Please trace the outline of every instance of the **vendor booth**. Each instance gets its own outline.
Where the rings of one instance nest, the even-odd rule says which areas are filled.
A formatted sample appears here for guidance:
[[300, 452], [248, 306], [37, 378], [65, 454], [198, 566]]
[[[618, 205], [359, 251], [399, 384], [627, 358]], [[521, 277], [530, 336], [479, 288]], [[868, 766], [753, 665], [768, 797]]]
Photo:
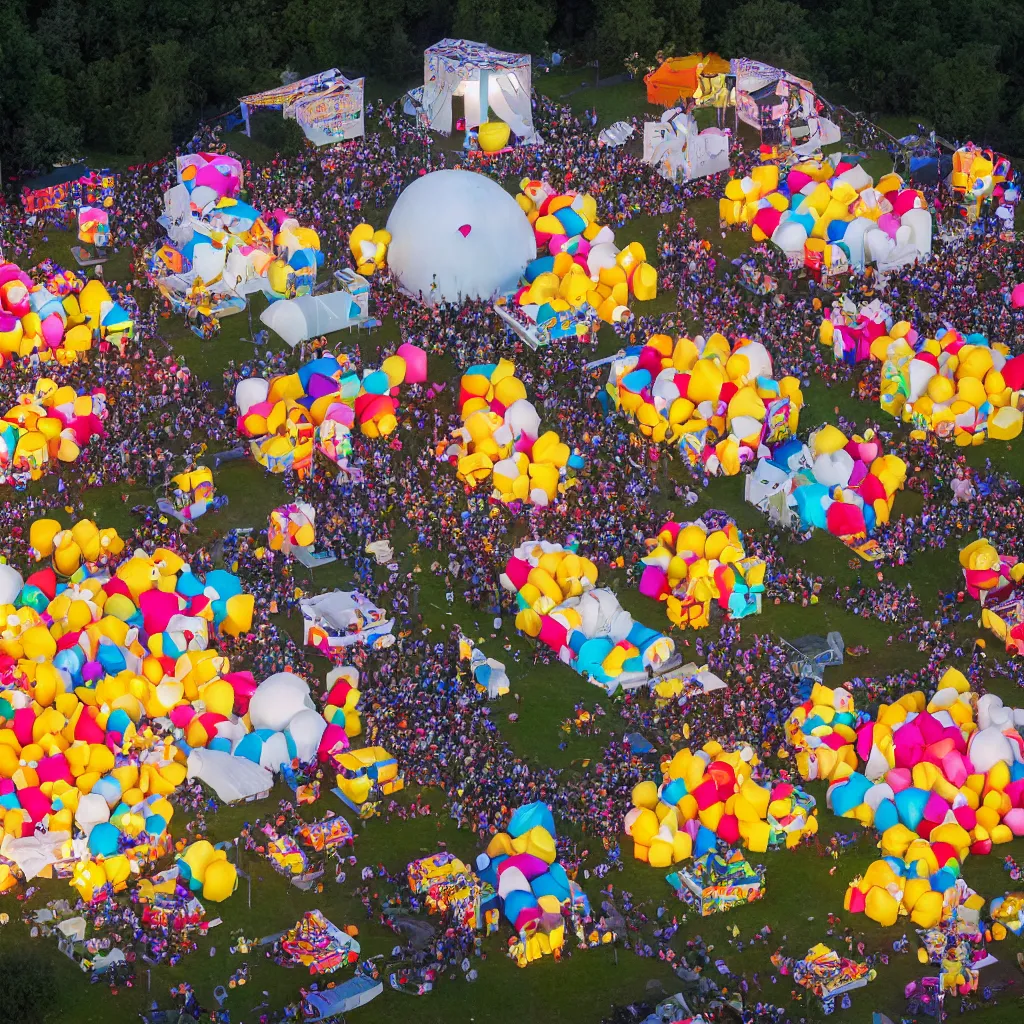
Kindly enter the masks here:
[[[531, 55], [509, 53], [469, 40], [445, 39], [425, 51], [424, 87], [410, 95], [419, 123], [429, 129], [448, 134], [453, 130], [452, 99], [463, 99], [465, 130], [480, 129], [479, 144], [483, 151], [500, 150], [508, 144], [511, 132], [519, 143], [533, 143], [537, 137], [533, 124], [531, 104]], [[498, 121], [488, 121], [488, 107], [497, 116]]]
[[246, 135], [251, 135], [250, 113], [254, 109], [280, 109], [285, 119], [294, 119], [299, 125], [308, 140], [317, 146], [328, 145], [362, 137], [364, 133], [364, 78], [348, 80], [335, 68], [268, 91], [241, 97], [240, 104]]

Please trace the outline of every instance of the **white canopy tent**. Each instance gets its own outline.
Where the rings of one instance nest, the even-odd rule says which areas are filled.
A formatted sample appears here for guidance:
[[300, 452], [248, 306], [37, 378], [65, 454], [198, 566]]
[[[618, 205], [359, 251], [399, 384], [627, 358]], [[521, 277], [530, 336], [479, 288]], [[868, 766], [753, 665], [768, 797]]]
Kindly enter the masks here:
[[424, 87], [419, 98], [418, 119], [426, 128], [446, 133], [452, 132], [452, 99], [459, 96], [464, 100], [466, 128], [478, 127], [486, 119], [488, 107], [508, 125], [521, 142], [536, 142], [531, 103], [531, 57], [527, 54], [517, 54], [496, 50], [484, 44], [468, 40], [445, 39], [425, 51]]
[[284, 299], [271, 303], [260, 315], [261, 322], [275, 332], [292, 348], [313, 337], [330, 333], [354, 326], [366, 320], [368, 288], [364, 280], [361, 292], [354, 294], [350, 289], [343, 289], [319, 296], [310, 295], [292, 299]]

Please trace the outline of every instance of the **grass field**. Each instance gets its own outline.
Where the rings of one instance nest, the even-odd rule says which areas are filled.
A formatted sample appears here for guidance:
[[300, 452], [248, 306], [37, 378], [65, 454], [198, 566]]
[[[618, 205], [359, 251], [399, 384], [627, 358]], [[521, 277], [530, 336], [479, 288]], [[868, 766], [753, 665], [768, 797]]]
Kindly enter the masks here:
[[[209, 1007], [213, 992], [246, 959], [253, 970], [250, 985], [232, 991], [226, 1005], [235, 1021], [252, 1022], [265, 989], [271, 1006], [283, 1006], [308, 979], [250, 954], [244, 958], [229, 954], [230, 932], [242, 928], [250, 937], [288, 929], [306, 908], [318, 906], [337, 924], [357, 923], [365, 953], [387, 953], [395, 937], [365, 922], [365, 911], [349, 894], [355, 878], [340, 888], [331, 882], [322, 896], [299, 893], [261, 861], [242, 864], [252, 877], [251, 907], [246, 884], [213, 911], [225, 920], [178, 969], [154, 968], [141, 987], [113, 998], [104, 986], [92, 986], [53, 946], [38, 940], [29, 945], [51, 968], [57, 997], [47, 1023], [96, 1024], [131, 1018], [154, 997], [167, 1006], [167, 987], [187, 978]], [[520, 972], [503, 954], [506, 930], [486, 943], [488, 956], [475, 986], [446, 982], [415, 1004], [390, 991], [350, 1018], [370, 1024], [404, 1021], [413, 1013], [419, 1022], [535, 1020], [597, 1021], [611, 1004], [643, 998], [647, 982], [655, 979], [674, 992], [672, 974], [662, 965], [610, 947], [577, 953], [559, 965], [548, 959]], [[782, 942], [791, 956], [824, 939], [826, 914], [841, 911], [845, 885], [877, 855], [871, 838], [865, 838], [829, 873], [833, 863], [808, 849], [763, 855], [768, 869], [767, 899], [718, 919], [688, 922], [681, 935], [701, 934], [734, 969], [770, 975], [768, 955]], [[568, 737], [558, 726], [579, 700], [608, 702], [563, 665], [528, 668], [527, 649], [509, 625], [493, 640], [490, 619], [458, 600], [449, 613], [439, 581], [423, 572], [420, 606], [430, 627], [447, 630], [454, 620], [481, 640], [485, 651], [506, 663], [514, 689], [524, 697], [516, 724], [508, 723], [509, 698], [493, 709], [504, 736], [530, 762], [576, 770], [583, 759], [598, 757], [605, 738]], [[872, 653], [830, 672], [829, 683], [921, 664], [917, 650], [884, 644], [893, 627], [852, 616], [825, 600], [809, 608], [770, 605], [744, 629], [790, 637], [838, 628], [849, 644], [865, 644]], [[435, 849], [440, 839], [465, 860], [480, 852], [476, 839], [437, 814], [414, 822], [359, 822], [356, 850], [361, 864], [383, 863], [393, 870]], [[200, 521], [200, 538], [236, 526], [265, 527], [269, 510], [286, 499], [286, 485], [249, 462], [230, 463], [217, 473], [218, 491], [230, 497], [229, 507]], [[201, 343], [176, 320], [165, 321], [164, 335], [195, 371], [219, 388], [225, 362], [250, 357], [247, 317], [235, 315], [212, 343]], [[871, 986], [854, 994], [854, 1008], [844, 1019], [861, 1022], [877, 1007], [899, 1019], [903, 985], [924, 972], [913, 956], [894, 957]], [[912, 583], [927, 610], [939, 588], [956, 587], [960, 576], [953, 551], [919, 560], [910, 568], [885, 570], [887, 578], [900, 585]], [[602, 124], [644, 111], [642, 83], [630, 82], [599, 90], [581, 89], [568, 100], [579, 110], [598, 104]], [[810, 543], [784, 551], [788, 560], [847, 583], [854, 577], [847, 550], [819, 531]], [[692, 513], [711, 507], [726, 509], [747, 530], [763, 528], [761, 517], [742, 500], [743, 478], [714, 480]], [[632, 860], [626, 842], [626, 869], [612, 881], [654, 907], [671, 896], [662, 873]], [[126, 495], [108, 490], [92, 492], [87, 511], [102, 525], [130, 528], [129, 507], [153, 497], [141, 488]], [[846, 415], [861, 419], [866, 411], [849, 398], [847, 389], [834, 393], [815, 380], [808, 392], [802, 426], [815, 427], [838, 403]], [[987, 898], [1004, 892], [1010, 884], [998, 854], [967, 861], [964, 877]], [[666, 626], [662, 608], [641, 598], [623, 572], [608, 576], [628, 610], [652, 626]], [[242, 824], [269, 807], [225, 808], [210, 822], [214, 840], [232, 839]], [[985, 970], [984, 981], [1019, 978], [1012, 961], [1021, 944], [1013, 939], [992, 948], [1001, 964]], [[537, 86], [555, 98], [582, 84], [587, 71], [538, 75]], [[727, 943], [726, 927], [738, 926], [744, 940], [770, 922], [777, 941], [738, 952]], [[1015, 986], [979, 1019], [1008, 1023], [1021, 1020]], [[622, 231], [622, 238], [640, 238], [651, 253], [662, 218], [639, 218]], [[380, 332], [361, 341], [368, 362], [398, 338], [394, 323], [386, 323]], [[53, 231], [37, 253], [68, 265], [70, 237]], [[860, 916], [848, 919], [873, 947], [891, 943], [902, 929], [884, 933]], [[811, 785], [819, 803], [822, 834], [851, 829], [850, 821], [834, 819], [824, 807], [824, 786]], [[1020, 473], [1020, 458], [999, 445], [971, 451], [971, 459], [990, 457]], [[694, 209], [707, 235], [719, 244], [714, 200]], [[316, 590], [345, 583], [349, 571], [336, 564], [316, 575]], [[789, 1003], [788, 986], [765, 984], [767, 998], [814, 1018], [816, 1011]], [[21, 923], [0, 927], [0, 945], [28, 942]], [[64, 883], [45, 883], [32, 905], [71, 893]], [[431, 364], [431, 378], [451, 377], [459, 370], [444, 359]], [[430, 561], [430, 554], [412, 555], [396, 544], [403, 568]], [[108, 278], [124, 275], [127, 263], [123, 256], [107, 263]], [[613, 352], [619, 342], [606, 331], [597, 354]], [[748, 235], [729, 234], [729, 250], [742, 251]], [[1024, 858], [1024, 842], [999, 850]], [[1009, 683], [996, 688], [1010, 702], [1016, 689]], [[586, 888], [596, 903], [600, 884], [592, 879]], [[914, 495], [901, 495], [900, 508], [913, 508]], [[438, 811], [440, 794], [425, 795]], [[287, 795], [279, 786], [268, 805]], [[316, 809], [338, 804], [330, 795]], [[615, 715], [608, 715], [607, 728], [617, 728]], [[22, 904], [4, 906], [13, 917]], [[295, 633], [299, 624], [293, 620], [283, 623]]]

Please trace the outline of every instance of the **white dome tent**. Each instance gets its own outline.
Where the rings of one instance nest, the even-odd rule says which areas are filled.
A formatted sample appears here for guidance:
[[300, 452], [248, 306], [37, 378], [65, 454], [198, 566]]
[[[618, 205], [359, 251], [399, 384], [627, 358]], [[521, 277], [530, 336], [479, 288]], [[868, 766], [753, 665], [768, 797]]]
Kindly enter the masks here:
[[439, 302], [490, 298], [515, 290], [526, 265], [537, 256], [535, 236], [529, 221], [516, 201], [492, 179], [474, 172], [459, 170], [437, 170], [416, 180], [400, 194], [386, 225], [392, 237], [388, 252], [388, 264], [403, 291], [431, 306]]

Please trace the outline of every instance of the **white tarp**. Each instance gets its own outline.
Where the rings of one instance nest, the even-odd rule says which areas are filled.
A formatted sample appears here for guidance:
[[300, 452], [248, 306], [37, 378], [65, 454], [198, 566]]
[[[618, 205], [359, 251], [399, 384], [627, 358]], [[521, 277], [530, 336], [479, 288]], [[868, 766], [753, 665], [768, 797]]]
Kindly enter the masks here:
[[194, 749], [188, 754], [187, 769], [189, 779], [196, 778], [212, 789], [220, 800], [229, 803], [247, 800], [269, 792], [273, 788], [274, 778], [272, 773], [244, 757], [236, 757], [225, 751], [206, 749]]
[[[71, 839], [70, 832], [50, 832], [22, 838], [5, 837], [0, 846], [0, 855], [15, 864], [27, 880], [37, 877], [61, 860], [62, 847]], [[72, 852], [77, 855], [78, 850], [73, 848]]]
[[275, 332], [292, 348], [313, 337], [338, 331], [355, 325], [366, 319], [365, 301], [360, 303], [359, 298], [347, 290], [340, 290], [320, 296], [307, 296], [291, 299], [282, 299], [272, 303], [260, 314], [260, 321]]
[[612, 147], [617, 147], [623, 145], [634, 133], [634, 127], [626, 121], [618, 121], [598, 133], [598, 141], [603, 144]]
[[425, 51], [424, 85], [416, 115], [425, 127], [446, 133], [452, 132], [452, 99], [458, 97], [463, 98], [467, 128], [477, 127], [486, 116], [481, 117], [481, 92], [485, 90], [487, 104], [501, 120], [508, 124], [520, 141], [531, 142], [537, 139], [532, 117], [531, 90], [531, 57], [527, 54], [517, 54], [496, 50], [484, 44], [468, 40], [445, 39]]
[[729, 169], [729, 135], [716, 127], [699, 131], [695, 118], [676, 107], [666, 111], [658, 122], [645, 122], [643, 161], [654, 167], [661, 176], [671, 181], [688, 181], [725, 171]]
[[316, 646], [326, 645], [331, 648], [342, 647], [361, 642], [390, 646], [394, 641], [392, 631], [395, 619], [387, 619], [387, 613], [358, 591], [345, 592], [337, 590], [322, 595], [301, 599], [299, 603], [304, 622], [304, 642]]

